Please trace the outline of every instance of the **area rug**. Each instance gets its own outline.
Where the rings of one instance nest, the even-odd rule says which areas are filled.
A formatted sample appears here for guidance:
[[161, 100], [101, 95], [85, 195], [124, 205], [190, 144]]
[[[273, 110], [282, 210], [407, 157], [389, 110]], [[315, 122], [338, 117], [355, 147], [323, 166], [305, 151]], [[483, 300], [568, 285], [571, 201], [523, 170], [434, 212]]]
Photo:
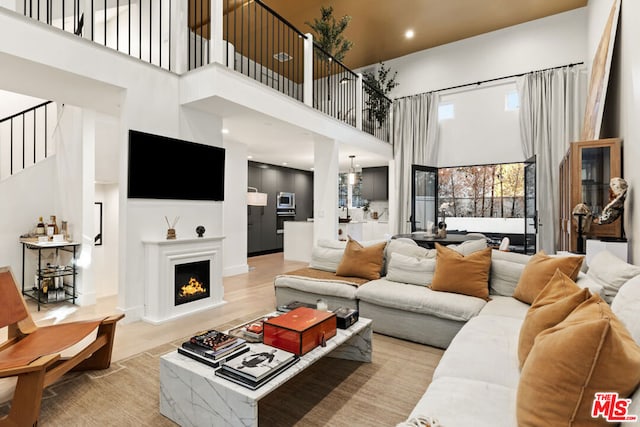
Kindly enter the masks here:
[[[363, 363], [330, 358], [323, 358], [283, 386], [259, 402], [259, 423], [260, 427], [281, 426], [393, 426], [405, 420], [426, 389], [442, 354], [441, 350], [381, 335], [373, 334], [373, 363]], [[114, 363], [108, 370], [69, 374], [45, 391], [39, 426], [176, 426], [173, 422], [159, 413], [159, 357], [174, 350], [183, 340], [177, 340]], [[0, 416], [6, 414], [8, 406], [0, 407]], [[221, 325], [221, 329], [240, 323]]]

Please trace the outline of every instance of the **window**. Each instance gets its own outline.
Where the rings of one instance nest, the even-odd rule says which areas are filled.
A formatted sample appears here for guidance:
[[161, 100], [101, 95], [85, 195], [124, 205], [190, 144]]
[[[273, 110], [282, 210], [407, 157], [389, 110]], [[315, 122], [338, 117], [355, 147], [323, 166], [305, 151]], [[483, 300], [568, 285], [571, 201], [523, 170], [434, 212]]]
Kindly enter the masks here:
[[339, 207], [344, 207], [355, 208], [364, 206], [365, 202], [361, 195], [362, 177], [362, 172], [356, 172], [356, 178], [355, 183], [352, 188], [352, 206], [348, 206], [348, 173], [340, 173], [338, 178], [339, 198]]
[[442, 168], [438, 169], [438, 195], [439, 203], [449, 203], [448, 216], [465, 217], [524, 218], [524, 163], [511, 163], [509, 164], [499, 164], [474, 166]]
[[454, 104], [452, 103], [446, 103], [444, 102], [439, 104], [438, 109], [438, 120], [441, 121], [455, 118], [455, 113]]
[[520, 103], [519, 96], [516, 90], [512, 90], [505, 95], [505, 111], [517, 111], [520, 107]]

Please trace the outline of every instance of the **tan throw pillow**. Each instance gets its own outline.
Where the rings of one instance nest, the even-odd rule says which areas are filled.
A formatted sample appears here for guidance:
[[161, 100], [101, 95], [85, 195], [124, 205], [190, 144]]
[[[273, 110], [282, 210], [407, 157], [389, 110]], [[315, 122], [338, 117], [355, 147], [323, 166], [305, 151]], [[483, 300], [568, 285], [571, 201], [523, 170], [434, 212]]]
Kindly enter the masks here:
[[466, 256], [463, 255], [454, 250], [436, 243], [437, 256], [434, 275], [430, 288], [435, 291], [442, 291], [463, 294], [488, 300], [489, 292], [488, 281], [491, 264], [491, 248], [486, 248]]
[[521, 368], [534, 343], [534, 340], [539, 333], [560, 323], [579, 305], [590, 297], [589, 289], [582, 289], [566, 275], [557, 269], [551, 279], [539, 294], [529, 309], [520, 330], [518, 350], [518, 356]]
[[629, 398], [640, 382], [640, 346], [634, 342], [629, 333], [600, 296], [594, 295], [578, 306], [563, 322], [538, 334], [522, 369], [517, 394], [517, 418], [519, 426], [567, 426], [610, 425], [602, 418], [592, 419], [591, 412], [596, 392], [617, 392], [620, 398]]
[[513, 297], [528, 304], [532, 304], [535, 299], [540, 292], [549, 281], [557, 269], [559, 269], [573, 280], [576, 279], [581, 267], [584, 256], [552, 257], [545, 254], [544, 251], [540, 251], [533, 255], [525, 267], [521, 275], [513, 295]]
[[372, 280], [379, 279], [383, 263], [384, 257], [385, 242], [365, 247], [350, 237], [347, 244], [341, 261], [336, 270], [336, 275], [351, 277], [358, 277]]

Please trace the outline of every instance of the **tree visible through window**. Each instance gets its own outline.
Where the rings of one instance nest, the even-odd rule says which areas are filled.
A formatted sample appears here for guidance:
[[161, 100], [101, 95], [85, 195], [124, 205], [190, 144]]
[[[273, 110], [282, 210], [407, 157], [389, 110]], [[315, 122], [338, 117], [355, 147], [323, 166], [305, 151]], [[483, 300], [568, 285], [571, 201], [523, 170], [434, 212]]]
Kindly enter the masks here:
[[443, 168], [438, 170], [439, 187], [438, 192], [439, 203], [448, 203], [448, 216], [467, 217], [524, 218], [524, 163], [511, 163], [489, 165]]

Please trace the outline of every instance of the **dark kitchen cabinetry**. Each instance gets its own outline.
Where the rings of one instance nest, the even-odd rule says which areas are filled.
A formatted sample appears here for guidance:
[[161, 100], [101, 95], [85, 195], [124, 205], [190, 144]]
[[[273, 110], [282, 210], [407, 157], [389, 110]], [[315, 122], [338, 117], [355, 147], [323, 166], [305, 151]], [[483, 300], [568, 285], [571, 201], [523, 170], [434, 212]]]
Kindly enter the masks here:
[[295, 217], [296, 221], [305, 221], [309, 218], [313, 217], [313, 174], [308, 172], [298, 171], [294, 175], [294, 191], [296, 195], [296, 215]]
[[257, 188], [259, 192], [267, 193], [267, 206], [248, 206], [248, 245], [247, 250], [249, 255], [253, 255], [281, 251], [283, 247], [283, 235], [277, 233], [276, 197], [278, 192], [294, 192], [296, 196], [296, 220], [304, 220], [312, 216], [313, 204], [313, 173], [294, 169], [253, 162], [248, 163], [248, 186]]
[[388, 167], [382, 167], [362, 168], [361, 197], [369, 201], [377, 201], [388, 200]]

